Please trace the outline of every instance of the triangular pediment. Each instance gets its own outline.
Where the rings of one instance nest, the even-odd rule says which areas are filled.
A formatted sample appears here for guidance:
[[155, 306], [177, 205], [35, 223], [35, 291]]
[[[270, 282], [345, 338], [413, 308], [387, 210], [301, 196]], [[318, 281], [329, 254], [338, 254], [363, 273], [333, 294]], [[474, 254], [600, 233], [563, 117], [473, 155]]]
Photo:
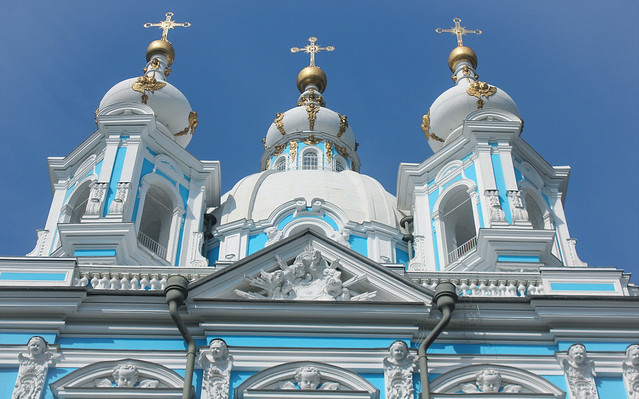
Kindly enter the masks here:
[[386, 267], [379, 264], [346, 247], [326, 238], [311, 230], [307, 230], [260, 251], [190, 285], [189, 297], [200, 300], [205, 299], [214, 299], [264, 301], [379, 302], [406, 302], [431, 304], [432, 292], [427, 288], [419, 286]]

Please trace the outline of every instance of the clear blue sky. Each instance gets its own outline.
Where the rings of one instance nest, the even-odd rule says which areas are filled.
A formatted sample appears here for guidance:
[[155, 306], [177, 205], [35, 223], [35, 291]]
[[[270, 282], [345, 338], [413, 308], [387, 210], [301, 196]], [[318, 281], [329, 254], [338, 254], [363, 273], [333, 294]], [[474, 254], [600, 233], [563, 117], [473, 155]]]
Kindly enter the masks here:
[[461, 18], [463, 27], [483, 29], [482, 36], [467, 36], [465, 42], [478, 53], [480, 78], [506, 91], [517, 103], [526, 127], [522, 137], [553, 165], [570, 165], [572, 169], [565, 207], [571, 236], [578, 238], [578, 255], [592, 266], [615, 266], [639, 274], [639, 184], [639, 133], [639, 35], [636, 28], [639, 6], [638, 1], [326, 1], [316, 2], [292, 1], [5, 1], [0, 13], [0, 117], [2, 143], [0, 147], [1, 211], [0, 255], [22, 255], [32, 250], [36, 240], [35, 230], [44, 226], [51, 199], [46, 156], [65, 156], [95, 130], [94, 111], [103, 95], [118, 81], [141, 75], [147, 43], [160, 37], [159, 29], [143, 29], [144, 22], [160, 22], [168, 10], [175, 12], [174, 20], [192, 22], [191, 28], [171, 30], [169, 37], [177, 52], [169, 81], [183, 92], [199, 115], [199, 125], [188, 150], [198, 158], [221, 161], [223, 191], [228, 191], [239, 178], [257, 171], [263, 148], [261, 142], [276, 113], [294, 107], [298, 96], [295, 81], [298, 71], [309, 63], [306, 55], [289, 53], [289, 47], [306, 45], [308, 36], [317, 36], [319, 45], [334, 45], [336, 51], [317, 55], [317, 63], [328, 74], [328, 87], [324, 94], [329, 108], [346, 115], [359, 143], [362, 172], [376, 178], [394, 195], [399, 162], [421, 162], [433, 154], [420, 128], [421, 119], [437, 96], [452, 85], [446, 57], [456, 43], [453, 36], [435, 34], [435, 27], [450, 28], [453, 16]]

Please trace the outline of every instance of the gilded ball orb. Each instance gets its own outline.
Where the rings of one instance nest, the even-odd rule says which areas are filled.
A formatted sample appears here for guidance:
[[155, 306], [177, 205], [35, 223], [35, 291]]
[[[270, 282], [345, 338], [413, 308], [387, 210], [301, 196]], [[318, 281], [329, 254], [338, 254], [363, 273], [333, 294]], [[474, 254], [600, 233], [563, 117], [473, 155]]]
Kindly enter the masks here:
[[449, 56], [448, 61], [449, 68], [453, 72], [455, 71], [455, 67], [457, 63], [464, 60], [469, 61], [472, 65], [475, 70], [477, 67], [477, 57], [474, 51], [470, 47], [464, 46], [459, 46], [452, 50]]
[[297, 86], [300, 92], [304, 92], [305, 88], [310, 84], [316, 85], [322, 94], [326, 87], [327, 83], [327, 79], [326, 75], [319, 67], [313, 66], [309, 66], [300, 71], [297, 78]]
[[164, 40], [155, 40], [148, 45], [146, 52], [146, 56], [147, 62], [150, 61], [153, 55], [160, 54], [164, 55], [168, 61], [168, 67], [173, 63], [175, 56], [175, 52], [173, 46], [168, 41]]

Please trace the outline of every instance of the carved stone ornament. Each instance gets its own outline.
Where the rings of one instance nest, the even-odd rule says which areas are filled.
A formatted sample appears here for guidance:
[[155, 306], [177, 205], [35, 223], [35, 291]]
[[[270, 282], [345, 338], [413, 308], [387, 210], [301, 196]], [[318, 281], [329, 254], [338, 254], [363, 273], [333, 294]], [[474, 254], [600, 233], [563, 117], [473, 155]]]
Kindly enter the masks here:
[[45, 256], [45, 244], [50, 230], [43, 229], [39, 229], [36, 231], [37, 235], [37, 241], [35, 246], [33, 250], [25, 256]]
[[[310, 134], [307, 139], [302, 141], [304, 143], [308, 145], [315, 145], [321, 142], [323, 140], [315, 138], [316, 137], [312, 134]], [[311, 130], [313, 130], [312, 128]]]
[[510, 398], [520, 397], [525, 398], [542, 398], [565, 399], [566, 395], [564, 391], [543, 377], [520, 368], [491, 364], [473, 364], [448, 371], [441, 374], [431, 381], [430, 387], [434, 397], [442, 397], [460, 398], [464, 396], [471, 398], [488, 398], [492, 399], [497, 397]]
[[131, 187], [130, 182], [119, 182], [117, 185], [116, 195], [109, 208], [109, 214], [123, 214], [126, 201]]
[[413, 376], [413, 370], [415, 362], [415, 356], [410, 353], [407, 344], [403, 341], [398, 340], [392, 343], [389, 348], [389, 355], [383, 359], [386, 399], [414, 399]]
[[460, 389], [466, 393], [497, 393], [501, 392], [506, 393], [519, 393], [522, 389], [521, 385], [510, 384], [502, 385], [502, 377], [499, 371], [494, 369], [485, 369], [477, 373], [475, 383], [469, 383], [461, 384]]
[[491, 223], [495, 222], [499, 223], [502, 222], [502, 223], [506, 221], [504, 212], [501, 207], [499, 198], [499, 194], [498, 190], [486, 190], [485, 195], [488, 201], [490, 212], [490, 219]]
[[341, 137], [349, 125], [347, 121], [347, 117], [346, 115], [342, 115], [338, 113], [338, 117], [340, 118], [340, 125], [337, 137]]
[[90, 192], [89, 197], [86, 208], [85, 215], [99, 215], [102, 208], [103, 203], [107, 189], [107, 183], [101, 182], [93, 182], [90, 187]]
[[263, 231], [266, 233], [267, 237], [267, 242], [265, 243], [265, 247], [273, 244], [283, 238], [283, 233], [276, 226], [272, 226], [272, 227], [267, 228]]
[[311, 366], [305, 366], [298, 369], [295, 374], [295, 381], [283, 381], [279, 383], [279, 389], [288, 390], [293, 390], [297, 389], [304, 390], [338, 390], [340, 384], [336, 382], [322, 380], [321, 372], [318, 368]]
[[95, 386], [102, 388], [108, 387], [127, 388], [155, 388], [159, 386], [159, 381], [154, 379], [141, 379], [139, 373], [137, 366], [131, 363], [124, 362], [114, 366], [111, 378], [100, 378], [94, 380]]
[[428, 112], [428, 113], [422, 117], [422, 123], [421, 128], [424, 132], [427, 140], [433, 139], [436, 141], [440, 142], [444, 142], [444, 139], [443, 139], [439, 137], [435, 134], [431, 132], [430, 131], [430, 108]]
[[32, 336], [27, 343], [27, 351], [18, 354], [19, 368], [11, 399], [40, 399], [49, 367], [60, 355], [49, 349], [48, 344], [44, 338], [37, 336]]
[[202, 384], [201, 399], [227, 399], [229, 395], [231, 368], [232, 369], [234, 358], [229, 353], [226, 343], [221, 339], [212, 339], [208, 349], [200, 352], [198, 359], [199, 364], [203, 370], [203, 379]]
[[166, 82], [162, 81], [158, 81], [155, 77], [155, 72], [151, 75], [144, 75], [140, 77], [132, 84], [131, 88], [135, 91], [137, 91], [145, 95], [145, 91], [149, 91], [153, 93], [153, 92], [162, 88], [166, 86]]
[[623, 376], [624, 384], [628, 398], [631, 399], [639, 399], [639, 344], [633, 344], [628, 346], [625, 353], [626, 357], [625, 361], [622, 364]]
[[567, 356], [560, 359], [560, 363], [564, 370], [568, 386], [570, 390], [571, 398], [576, 399], [598, 399], [599, 397], [594, 377], [596, 376], [594, 362], [588, 359], [586, 349], [583, 344], [577, 343], [571, 346], [568, 351]]
[[507, 193], [511, 209], [512, 216], [513, 222], [526, 222], [529, 220], [528, 213], [524, 208], [520, 195], [520, 191], [516, 190], [509, 190]]
[[236, 289], [235, 293], [239, 296], [248, 299], [302, 300], [353, 301], [370, 300], [376, 296], [376, 291], [357, 294], [349, 289], [355, 283], [366, 279], [365, 275], [352, 277], [346, 281], [342, 281], [339, 260], [335, 260], [329, 264], [317, 250], [309, 243], [303, 252], [296, 257], [290, 265], [277, 256], [279, 269], [269, 272], [261, 270], [257, 276], [247, 277], [251, 286], [261, 288], [262, 292], [247, 292]]
[[315, 120], [316, 122], [317, 113], [320, 109], [320, 105], [314, 102], [307, 102], [305, 105], [306, 111], [308, 115], [309, 125], [309, 130], [314, 130]]
[[282, 135], [286, 135], [286, 133], [284, 129], [283, 122], [284, 113], [276, 113], [276, 117], [273, 123], [274, 123]]
[[198, 120], [198, 116], [197, 112], [193, 111], [192, 110], [189, 114], [188, 119], [188, 125], [186, 128], [179, 132], [173, 135], [177, 137], [185, 135], [190, 133], [192, 136], [194, 133], [195, 129], [198, 125], [199, 124]]

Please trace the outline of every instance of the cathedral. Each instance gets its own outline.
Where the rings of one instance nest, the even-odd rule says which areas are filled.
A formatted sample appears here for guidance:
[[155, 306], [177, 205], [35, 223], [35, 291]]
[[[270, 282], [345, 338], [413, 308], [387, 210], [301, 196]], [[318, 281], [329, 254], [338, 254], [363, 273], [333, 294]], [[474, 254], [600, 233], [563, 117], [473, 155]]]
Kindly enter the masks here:
[[310, 36], [308, 45], [290, 50], [307, 54], [311, 61], [297, 76], [298, 98], [291, 98], [291, 110], [273, 109], [274, 121], [267, 127], [258, 171], [239, 180], [228, 193], [221, 192], [221, 163], [197, 159], [185, 149], [198, 127], [198, 116], [183, 93], [168, 81], [176, 52], [168, 37], [169, 29], [190, 26], [167, 13], [165, 21], [144, 26], [161, 28], [162, 36], [148, 45], [143, 75], [117, 82], [102, 98], [95, 113], [96, 130], [66, 156], [47, 159], [53, 196], [47, 218], [32, 252], [23, 257], [0, 257], [0, 323], [0, 388], [11, 399], [131, 398], [272, 399], [558, 398], [573, 399], [639, 398], [639, 289], [622, 270], [589, 265], [580, 259], [563, 210], [570, 168], [551, 165], [521, 137], [523, 123], [515, 101], [501, 88], [478, 79], [476, 53], [463, 43], [463, 35], [482, 32], [464, 28], [456, 17], [452, 28], [436, 30], [457, 36], [457, 44], [447, 57], [453, 83], [423, 111], [421, 130], [435, 154], [419, 163], [399, 164], [396, 196], [386, 191], [376, 179], [360, 173], [356, 127], [349, 124], [347, 111], [326, 108], [327, 75], [315, 63], [316, 53], [334, 50]]

